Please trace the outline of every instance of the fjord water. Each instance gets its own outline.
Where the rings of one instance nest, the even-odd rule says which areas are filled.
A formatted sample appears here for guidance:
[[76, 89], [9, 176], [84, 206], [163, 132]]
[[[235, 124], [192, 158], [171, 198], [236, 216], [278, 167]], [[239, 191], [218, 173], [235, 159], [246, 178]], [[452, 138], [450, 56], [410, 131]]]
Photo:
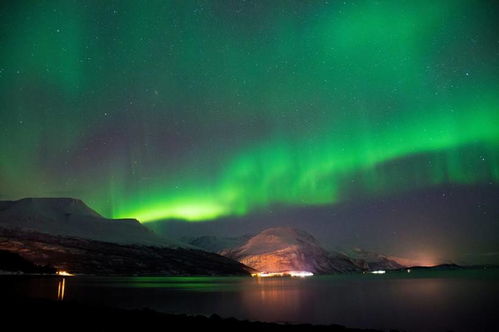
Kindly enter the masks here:
[[361, 274], [348, 274], [303, 278], [197, 277], [93, 277], [85, 276], [60, 278], [28, 276], [12, 276], [0, 278], [2, 294], [19, 297], [38, 297], [64, 301], [72, 301], [125, 308], [150, 308], [158, 311], [174, 313], [204, 314], [209, 315], [215, 313], [221, 316], [261, 321], [324, 324], [339, 324], [351, 327], [385, 329], [397, 329], [408, 331], [488, 331], [499, 330], [497, 315], [499, 304], [499, 269], [482, 270], [396, 272], [383, 275]]

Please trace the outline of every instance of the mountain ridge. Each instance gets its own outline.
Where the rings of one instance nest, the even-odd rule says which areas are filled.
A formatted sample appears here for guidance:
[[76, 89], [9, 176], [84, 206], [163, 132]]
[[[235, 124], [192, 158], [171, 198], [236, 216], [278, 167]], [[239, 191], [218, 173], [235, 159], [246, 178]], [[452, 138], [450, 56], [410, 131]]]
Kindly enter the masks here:
[[69, 236], [100, 241], [124, 244], [137, 244], [176, 247], [186, 246], [180, 242], [161, 236], [144, 226], [137, 219], [109, 219], [102, 216], [79, 199], [63, 197], [61, 198], [27, 198], [11, 201], [0, 201], [0, 227], [16, 228], [35, 231], [54, 235]]

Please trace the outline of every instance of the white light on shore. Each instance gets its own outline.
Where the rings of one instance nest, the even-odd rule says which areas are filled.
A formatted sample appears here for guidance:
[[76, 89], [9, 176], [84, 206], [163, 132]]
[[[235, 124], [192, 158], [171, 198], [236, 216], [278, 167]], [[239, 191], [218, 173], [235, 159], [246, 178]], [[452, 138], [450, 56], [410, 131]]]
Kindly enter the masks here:
[[374, 270], [376, 271], [372, 271], [369, 273], [376, 274], [384, 274], [387, 272], [384, 270]]
[[307, 277], [315, 275], [311, 272], [305, 271], [290, 271], [289, 274], [292, 277]]
[[285, 272], [262, 272], [254, 273], [250, 276], [255, 277], [301, 277], [301, 278], [313, 276], [314, 275], [312, 272], [306, 271], [287, 271]]

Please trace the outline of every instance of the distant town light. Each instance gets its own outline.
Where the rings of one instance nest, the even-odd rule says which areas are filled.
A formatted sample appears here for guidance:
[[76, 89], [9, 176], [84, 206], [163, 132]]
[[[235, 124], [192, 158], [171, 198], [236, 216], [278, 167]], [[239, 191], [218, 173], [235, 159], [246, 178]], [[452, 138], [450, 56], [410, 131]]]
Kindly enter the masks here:
[[384, 270], [374, 270], [376, 271], [371, 271], [372, 274], [384, 274], [387, 272]]
[[289, 273], [291, 277], [307, 277], [315, 275], [311, 272], [305, 271], [290, 271]]
[[260, 272], [251, 274], [252, 277], [281, 277], [301, 277], [301, 278], [313, 276], [314, 275], [312, 272], [306, 271], [287, 271], [285, 272]]
[[72, 274], [66, 271], [62, 270], [58, 271], [55, 273], [60, 276], [74, 276], [74, 274]]

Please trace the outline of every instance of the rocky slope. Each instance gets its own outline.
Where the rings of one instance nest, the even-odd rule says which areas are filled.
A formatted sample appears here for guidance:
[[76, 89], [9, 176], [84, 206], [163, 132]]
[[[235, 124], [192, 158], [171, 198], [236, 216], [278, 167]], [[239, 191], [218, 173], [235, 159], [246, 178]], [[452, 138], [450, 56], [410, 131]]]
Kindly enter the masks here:
[[219, 253], [236, 260], [261, 272], [307, 271], [321, 274], [383, 269], [395, 269], [403, 267], [385, 256], [357, 249], [349, 253], [339, 251], [329, 252], [324, 249], [313, 236], [304, 231], [287, 227], [276, 227], [267, 229], [249, 239], [240, 246], [223, 250]]
[[220, 252], [223, 255], [236, 260], [261, 272], [309, 271], [315, 273], [331, 273], [355, 271], [362, 270], [348, 256], [337, 253], [331, 254], [322, 248], [313, 236], [301, 230], [285, 227], [277, 227], [265, 230], [251, 238], [242, 246], [231, 249], [227, 249]]
[[4, 250], [18, 254], [32, 263], [42, 266], [50, 266], [73, 273], [107, 275], [117, 274], [128, 275], [149, 275], [153, 274], [168, 275], [247, 275], [250, 270], [245, 266], [228, 258], [212, 253], [191, 249], [119, 244], [72, 237], [62, 236], [10, 228], [0, 228], [0, 250]]

